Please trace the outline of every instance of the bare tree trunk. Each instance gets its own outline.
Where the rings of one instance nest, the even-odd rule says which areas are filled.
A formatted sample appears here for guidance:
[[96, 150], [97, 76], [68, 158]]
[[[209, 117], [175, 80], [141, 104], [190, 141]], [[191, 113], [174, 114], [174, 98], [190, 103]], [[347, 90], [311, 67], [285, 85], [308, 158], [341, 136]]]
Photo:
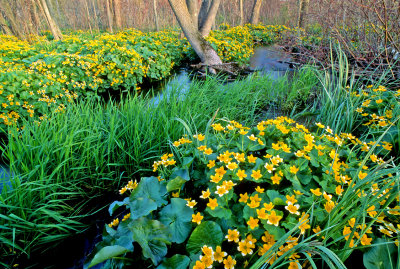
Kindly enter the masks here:
[[309, 2], [309, 0], [301, 0], [299, 8], [299, 12], [298, 27], [303, 28], [304, 28], [305, 24], [305, 18], [308, 12]]
[[[216, 52], [208, 42], [204, 38], [198, 31], [191, 19], [185, 0], [168, 0], [175, 15], [185, 35], [188, 40], [203, 64], [210, 65], [218, 65], [223, 63], [220, 58]], [[210, 69], [211, 73], [216, 70]]]
[[156, 31], [159, 31], [160, 28], [159, 27], [158, 11], [157, 6], [157, 0], [153, 0], [153, 4], [154, 18], [154, 22], [156, 27]]
[[218, 10], [221, 0], [213, 0], [211, 4], [206, 17], [203, 23], [200, 27], [200, 32], [203, 36], [207, 36], [211, 30], [212, 27], [214, 22], [215, 22], [215, 18], [218, 11]]
[[243, 4], [243, 0], [239, 0], [240, 17], [240, 25], [243, 25], [244, 23], [244, 13]]
[[121, 0], [114, 0], [114, 9], [115, 21], [115, 25], [117, 29], [122, 29], [122, 25], [121, 8]]
[[199, 11], [198, 0], [186, 0], [186, 5], [187, 3], [188, 10], [191, 16], [192, 20], [194, 24], [197, 29], [199, 28], [198, 22], [199, 18]]
[[37, 10], [37, 6], [35, 0], [31, 0], [31, 4], [30, 5], [31, 9], [30, 10], [33, 23], [35, 28], [36, 28], [36, 32], [39, 32], [40, 26], [40, 21], [39, 16]]
[[13, 35], [13, 33], [11, 29], [9, 27], [6, 20], [3, 16], [1, 12], [0, 13], [0, 27], [3, 32], [7, 35]]
[[46, 0], [37, 0], [40, 7], [44, 16], [45, 16], [47, 22], [51, 32], [52, 32], [53, 35], [55, 40], [61, 40], [62, 38], [62, 34], [56, 23], [51, 16], [51, 15], [47, 6]]
[[83, 0], [84, 2], [86, 13], [86, 20], [90, 31], [92, 34], [92, 29], [90, 19], [89, 7], [88, 6], [87, 0]]
[[208, 13], [210, 6], [211, 0], [203, 0], [201, 5], [199, 13], [198, 28], [200, 29], [203, 25]]
[[257, 24], [259, 20], [261, 6], [262, 4], [262, 0], [254, 0], [253, 8], [252, 11], [250, 21], [251, 24]]
[[110, 2], [108, 2], [112, 0], [106, 0], [106, 9], [108, 21], [109, 30], [112, 34], [113, 32], [113, 20], [110, 6]]

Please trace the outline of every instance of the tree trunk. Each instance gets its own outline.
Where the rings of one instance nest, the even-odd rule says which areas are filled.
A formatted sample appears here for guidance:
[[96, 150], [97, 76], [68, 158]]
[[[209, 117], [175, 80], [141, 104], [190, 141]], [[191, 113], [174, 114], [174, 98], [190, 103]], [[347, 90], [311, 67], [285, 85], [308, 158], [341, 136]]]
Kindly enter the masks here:
[[244, 13], [243, 4], [243, 0], [239, 0], [239, 4], [240, 16], [240, 25], [243, 25], [244, 23]]
[[262, 4], [262, 0], [254, 0], [253, 8], [252, 11], [250, 21], [251, 24], [257, 24], [259, 20], [261, 6]]
[[160, 28], [159, 27], [158, 11], [157, 6], [157, 0], [153, 0], [153, 4], [154, 18], [154, 22], [156, 27], [156, 31], [159, 31]]
[[89, 29], [92, 34], [92, 32], [91, 22], [90, 16], [89, 9], [88, 5], [87, 0], [83, 0], [84, 2], [86, 14], [86, 18]]
[[221, 0], [213, 0], [211, 4], [206, 17], [203, 23], [200, 27], [200, 32], [203, 36], [207, 36], [211, 30], [212, 27], [214, 22], [215, 22], [215, 18], [218, 11], [218, 10]]
[[36, 28], [36, 32], [39, 32], [40, 26], [40, 21], [39, 16], [37, 10], [37, 6], [34, 0], [31, 0], [31, 5], [30, 3], [31, 11], [30, 9], [32, 21], [35, 28]]
[[110, 2], [108, 2], [112, 0], [106, 0], [106, 9], [108, 21], [109, 30], [112, 34], [113, 32], [113, 20], [110, 6]]
[[[223, 63], [220, 58], [216, 52], [208, 42], [204, 38], [198, 31], [191, 19], [185, 0], [168, 0], [175, 15], [186, 37], [198, 56], [203, 64], [208, 65], [218, 65]], [[216, 71], [211, 69], [211, 72]]]
[[205, 20], [207, 16], [210, 6], [211, 0], [203, 0], [199, 11], [198, 22], [198, 28], [200, 29], [204, 23]]
[[13, 33], [9, 27], [7, 23], [7, 22], [3, 16], [1, 12], [0, 13], [0, 26], [1, 30], [5, 33], [3, 34], [9, 35], [13, 35]]
[[61, 40], [62, 38], [62, 34], [59, 28], [56, 23], [51, 16], [51, 15], [47, 6], [46, 0], [40, 0], [39, 4], [41, 4], [40, 7], [45, 17], [51, 31], [53, 35], [55, 40]]
[[199, 11], [198, 0], [186, 0], [186, 5], [187, 3], [188, 10], [191, 16], [192, 20], [194, 24], [197, 29], [199, 28], [198, 22], [199, 18]]
[[122, 25], [121, 8], [121, 4], [120, 0], [114, 0], [114, 9], [115, 21], [115, 25], [117, 29], [122, 29]]
[[308, 12], [309, 2], [309, 0], [302, 0], [300, 1], [299, 12], [298, 27], [303, 28], [304, 28], [305, 24], [305, 18]]

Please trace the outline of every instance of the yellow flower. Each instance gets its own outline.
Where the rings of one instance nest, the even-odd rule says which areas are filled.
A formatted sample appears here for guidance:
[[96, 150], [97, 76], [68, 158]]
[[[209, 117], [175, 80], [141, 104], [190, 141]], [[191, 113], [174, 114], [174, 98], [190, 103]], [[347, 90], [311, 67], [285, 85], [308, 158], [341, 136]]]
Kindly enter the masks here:
[[342, 185], [338, 185], [335, 189], [336, 194], [339, 196], [341, 196], [344, 190], [341, 186]]
[[374, 218], [377, 214], [377, 211], [375, 211], [375, 206], [373, 205], [371, 206], [367, 209], [367, 213], [372, 217]]
[[256, 218], [256, 219], [252, 217], [251, 216], [248, 222], [247, 220], [247, 223], [249, 226], [251, 230], [252, 230], [259, 226], [258, 224], [259, 220], [259, 219]]
[[272, 173], [275, 169], [273, 164], [266, 163], [264, 167], [265, 167], [266, 170], [270, 173]]
[[251, 255], [253, 252], [253, 248], [255, 248], [255, 244], [254, 244], [251, 242], [244, 240], [243, 240], [239, 242], [238, 247], [237, 249], [241, 252], [242, 256]]
[[372, 238], [368, 238], [367, 235], [368, 234], [364, 234], [361, 238], [361, 244], [365, 246], [366, 245], [371, 245]]
[[229, 162], [226, 166], [229, 170], [233, 170], [237, 168], [238, 167], [237, 163], [233, 162]]
[[209, 202], [207, 204], [208, 208], [209, 206], [211, 210], [214, 210], [218, 205], [216, 197], [215, 199], [213, 199], [209, 198]]
[[268, 214], [266, 214], [266, 209], [264, 208], [260, 209], [256, 209], [257, 215], [259, 219], [267, 220], [266, 219], [268, 218]]
[[209, 198], [210, 196], [210, 192], [208, 188], [206, 191], [202, 191], [202, 196], [201, 194], [200, 198], [205, 199]]
[[271, 201], [270, 203], [266, 204], [268, 203], [264, 203], [263, 206], [266, 210], [267, 211], [271, 211], [274, 207], [274, 205]]
[[248, 162], [251, 163], [255, 163], [257, 159], [257, 157], [254, 157], [251, 153], [251, 155], [246, 158], [248, 158]]
[[261, 172], [259, 171], [261, 170], [252, 170], [252, 172], [251, 177], [256, 180], [259, 180], [262, 176]]
[[228, 234], [224, 237], [228, 239], [228, 242], [231, 242], [232, 241], [237, 243], [239, 240], [240, 233], [235, 229], [236, 230], [232, 230], [228, 229]]
[[290, 195], [286, 195], [287, 202], [286, 200], [287, 203], [292, 203], [293, 204], [297, 202], [297, 199], [295, 199], [295, 195], [289, 196]]
[[248, 136], [246, 137], [252, 141], [256, 141], [257, 139], [258, 138], [253, 135], [255, 134], [251, 134], [251, 136]]
[[300, 170], [295, 166], [294, 165], [290, 167], [290, 172], [293, 174], [298, 174], [296, 173]]
[[180, 146], [180, 142], [179, 141], [175, 141], [174, 143], [173, 141], [173, 145], [176, 147]]
[[321, 193], [319, 188], [315, 189], [310, 189], [310, 190], [313, 194], [317, 196], [321, 196], [323, 194]]
[[265, 189], [260, 187], [261, 186], [257, 186], [255, 190], [255, 191], [260, 193], [264, 193]]
[[285, 206], [285, 209], [289, 211], [292, 214], [300, 215], [300, 212], [299, 214], [298, 210], [300, 206], [301, 205], [296, 204], [292, 204], [290, 201], [288, 204], [288, 206]]
[[242, 180], [247, 177], [247, 175], [244, 170], [239, 169], [237, 173], [236, 174], [239, 178], [239, 180]]
[[365, 178], [368, 174], [361, 171], [360, 171], [358, 175], [358, 176], [361, 180]]
[[177, 198], [179, 197], [179, 192], [174, 192], [176, 193], [172, 193], [172, 197]]
[[198, 139], [196, 140], [202, 141], [206, 138], [205, 137], [203, 134], [197, 134], [199, 135], [194, 135], [193, 137]]
[[234, 267], [236, 264], [236, 260], [232, 259], [231, 255], [230, 257], [229, 255], [227, 258], [223, 260], [224, 265], [224, 269], [234, 269]]
[[215, 251], [214, 254], [214, 260], [220, 262], [218, 263], [222, 263], [225, 256], [226, 258], [227, 254], [227, 253], [222, 251], [221, 246], [217, 246]]
[[210, 160], [208, 164], [207, 165], [208, 168], [210, 169], [214, 167], [215, 165], [215, 160]]
[[222, 185], [223, 186], [217, 186], [217, 191], [216, 189], [215, 194], [217, 194], [221, 197], [229, 192], [226, 187]]
[[213, 150], [211, 148], [207, 148], [204, 150], [204, 154], [209, 155], [213, 153]]
[[197, 214], [192, 214], [192, 222], [199, 224], [197, 225], [201, 224], [201, 222], [203, 218], [203, 217], [200, 213], [199, 211]]
[[289, 265], [288, 269], [297, 269], [302, 267], [299, 267], [298, 263], [295, 261], [291, 261], [289, 264]]
[[193, 269], [204, 269], [206, 268], [204, 263], [203, 263], [200, 261], [198, 259], [193, 267]]
[[281, 178], [278, 174], [274, 174], [271, 178], [273, 184], [277, 184], [279, 185]]
[[194, 200], [190, 200], [192, 201], [187, 201], [186, 207], [187, 206], [189, 207], [192, 208], [198, 203]]
[[239, 194], [240, 196], [239, 202], [241, 202], [246, 203], [249, 198], [248, 193], [247, 195], [247, 191], [245, 194]]
[[330, 201], [327, 201], [324, 205], [325, 210], [329, 213], [332, 211], [335, 206], [335, 203], [333, 201], [329, 200]]
[[282, 216], [278, 216], [275, 211], [272, 211], [270, 215], [268, 217], [268, 222], [267, 222], [268, 224], [278, 226], [279, 224], [279, 222], [282, 218]]

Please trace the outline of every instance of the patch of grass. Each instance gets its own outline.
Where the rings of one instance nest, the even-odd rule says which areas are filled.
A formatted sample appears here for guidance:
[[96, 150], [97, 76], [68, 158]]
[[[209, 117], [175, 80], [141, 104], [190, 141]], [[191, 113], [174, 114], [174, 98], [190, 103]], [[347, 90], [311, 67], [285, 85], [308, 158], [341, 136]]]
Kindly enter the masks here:
[[0, 243], [1, 255], [8, 256], [15, 250], [14, 258], [23, 255], [29, 255], [32, 249], [40, 249], [71, 235], [83, 231], [87, 226], [81, 222], [83, 218], [91, 215], [108, 202], [104, 197], [97, 207], [88, 206], [89, 202], [103, 194], [120, 187], [120, 182], [150, 174], [152, 170], [151, 164], [168, 147], [167, 141], [177, 140], [184, 131], [184, 126], [174, 118], [178, 117], [198, 128], [204, 128], [212, 116], [218, 111], [218, 117], [235, 118], [247, 124], [253, 124], [256, 113], [265, 104], [264, 97], [269, 90], [266, 78], [249, 78], [223, 86], [217, 79], [208, 79], [203, 82], [192, 82], [187, 91], [177, 85], [165, 94], [156, 107], [147, 97], [132, 96], [118, 103], [109, 102], [105, 104], [94, 99], [78, 103], [61, 114], [53, 114], [50, 119], [39, 124], [26, 121], [23, 133], [11, 128], [8, 138], [8, 144], [3, 146], [3, 156], [10, 162], [10, 171], [14, 175], [11, 181], [12, 188], [5, 187], [0, 196]]

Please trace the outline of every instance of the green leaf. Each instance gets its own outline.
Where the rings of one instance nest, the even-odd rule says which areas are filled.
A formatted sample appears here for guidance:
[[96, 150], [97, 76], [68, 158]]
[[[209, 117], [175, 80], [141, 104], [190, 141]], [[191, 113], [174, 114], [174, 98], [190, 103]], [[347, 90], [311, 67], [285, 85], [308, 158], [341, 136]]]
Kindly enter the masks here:
[[129, 251], [129, 250], [123, 247], [116, 245], [112, 246], [107, 246], [102, 248], [94, 257], [89, 266], [89, 268], [94, 266], [107, 260], [110, 259], [117, 257], [124, 254]]
[[192, 254], [198, 253], [204, 245], [215, 247], [221, 244], [223, 239], [223, 234], [221, 228], [217, 223], [210, 221], [205, 221], [195, 228], [190, 237], [186, 246], [187, 251]]
[[159, 207], [168, 203], [167, 202], [163, 197], [166, 195], [167, 191], [165, 185], [160, 182], [159, 181], [156, 177], [144, 177], [146, 178], [142, 178], [137, 187], [132, 193], [130, 197], [130, 201], [133, 201], [139, 197], [148, 198], [156, 202], [157, 206]]
[[157, 209], [157, 205], [156, 202], [148, 198], [139, 197], [133, 201], [128, 204], [128, 206], [130, 209], [131, 215], [131, 219], [137, 219], [141, 217], [146, 216], [152, 212], [153, 211]]
[[186, 256], [178, 254], [176, 254], [170, 258], [164, 260], [161, 265], [158, 266], [157, 269], [187, 269], [189, 264], [190, 264], [190, 258]]
[[169, 244], [171, 235], [168, 228], [160, 222], [156, 220], [150, 220], [143, 217], [129, 224], [129, 228], [132, 233], [133, 240], [137, 242], [141, 246], [144, 258], [150, 258], [155, 266], [164, 258], [167, 253], [167, 248], [166, 244]]
[[128, 204], [129, 202], [129, 197], [126, 198], [122, 201], [115, 201], [111, 204], [109, 208], [109, 212], [110, 216], [120, 207]]
[[185, 180], [185, 181], [189, 181], [190, 179], [189, 174], [189, 170], [187, 169], [178, 169], [174, 171], [173, 172], [170, 176], [169, 179], [172, 180], [178, 177], [179, 177]]
[[370, 250], [363, 255], [363, 262], [364, 266], [368, 269], [385, 269], [398, 268], [394, 266], [396, 262], [394, 255], [396, 250], [393, 243], [383, 239], [379, 238], [376, 241], [376, 245], [370, 248]]
[[206, 212], [210, 214], [211, 216], [222, 219], [230, 219], [232, 215], [232, 211], [231, 210], [221, 206], [219, 206], [213, 210], [207, 207]]
[[192, 218], [193, 210], [187, 206], [186, 207], [187, 202], [180, 198], [172, 198], [170, 204], [163, 208], [160, 212], [160, 216], [159, 220], [165, 225], [169, 227], [172, 234], [172, 242], [180, 243], [184, 242], [189, 235], [192, 228], [191, 222]]
[[275, 205], [286, 205], [285, 200], [286, 200], [285, 196], [281, 195], [278, 191], [272, 190], [268, 190], [267, 193], [267, 195], [272, 203]]
[[176, 177], [168, 182], [166, 187], [168, 192], [181, 189], [181, 187], [188, 181], [180, 177]]

